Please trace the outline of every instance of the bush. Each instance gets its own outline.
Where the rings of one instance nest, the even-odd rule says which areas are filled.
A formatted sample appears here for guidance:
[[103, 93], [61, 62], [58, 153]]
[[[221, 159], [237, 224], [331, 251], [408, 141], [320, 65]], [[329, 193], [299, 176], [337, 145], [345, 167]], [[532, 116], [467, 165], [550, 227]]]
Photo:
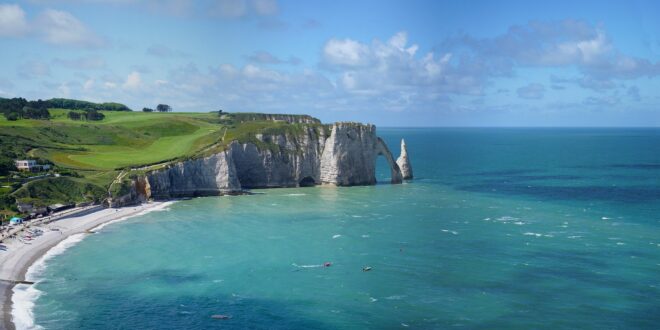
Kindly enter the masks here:
[[5, 116], [7, 120], [11, 121], [15, 121], [19, 119], [20, 117], [18, 113], [14, 112], [9, 112], [11, 113], [4, 113]]
[[45, 206], [56, 203], [74, 203], [88, 201], [99, 201], [108, 196], [106, 190], [100, 187], [89, 183], [83, 183], [70, 178], [62, 177], [57, 178], [49, 178], [33, 181], [14, 192], [14, 197], [18, 200], [30, 200], [37, 201], [40, 206]]

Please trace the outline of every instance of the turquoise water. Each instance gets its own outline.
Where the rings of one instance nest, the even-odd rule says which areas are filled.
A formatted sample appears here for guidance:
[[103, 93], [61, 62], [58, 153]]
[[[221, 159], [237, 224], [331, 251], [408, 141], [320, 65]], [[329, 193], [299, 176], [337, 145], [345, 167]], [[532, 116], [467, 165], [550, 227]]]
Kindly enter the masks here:
[[[43, 292], [34, 309], [36, 323], [48, 329], [200, 329], [215, 328], [304, 329], [424, 328], [553, 329], [657, 328], [660, 321], [660, 130], [640, 129], [378, 129], [393, 150], [398, 149], [398, 137], [405, 137], [417, 179], [404, 185], [381, 184], [369, 187], [258, 190], [253, 196], [202, 198], [173, 203], [166, 211], [154, 212], [108, 226], [50, 261], [36, 288]], [[379, 181], [386, 182], [389, 172], [381, 159], [378, 164]], [[232, 315], [230, 320], [211, 319], [214, 314]]]

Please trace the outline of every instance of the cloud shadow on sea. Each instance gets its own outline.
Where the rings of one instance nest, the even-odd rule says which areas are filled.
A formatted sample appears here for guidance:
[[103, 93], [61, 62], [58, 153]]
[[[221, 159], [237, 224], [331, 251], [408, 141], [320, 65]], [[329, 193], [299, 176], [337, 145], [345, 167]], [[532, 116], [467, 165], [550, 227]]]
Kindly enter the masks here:
[[[104, 290], [85, 290], [85, 298], [67, 306], [75, 310], [75, 321], [66, 325], [71, 329], [209, 329], [213, 328], [238, 329], [331, 329], [332, 327], [318, 320], [309, 319], [297, 312], [291, 305], [305, 306], [306, 302], [279, 301], [208, 292], [203, 295], [191, 295], [174, 297], [143, 294], [134, 294], [124, 291], [108, 292]], [[214, 319], [211, 315], [228, 315], [230, 319]], [[46, 319], [42, 325], [49, 328], [49, 323]], [[53, 320], [51, 325], [57, 327], [59, 323]]]
[[[564, 249], [560, 251], [534, 250], [520, 257], [529, 260], [526, 266], [519, 268], [507, 279], [483, 288], [484, 292], [495, 292], [510, 298], [501, 302], [508, 305], [497, 317], [469, 324], [469, 328], [480, 329], [546, 329], [569, 328], [596, 329], [609, 328], [653, 328], [660, 320], [660, 314], [657, 307], [650, 303], [655, 297], [654, 291], [647, 288], [648, 283], [627, 280], [611, 268], [613, 264], [604, 260], [609, 255], [594, 255], [592, 251], [584, 251], [577, 249]], [[604, 299], [602, 297], [617, 297]]]
[[611, 186], [599, 186], [595, 185], [583, 186], [553, 186], [522, 184], [503, 181], [505, 182], [487, 181], [489, 182], [458, 186], [457, 189], [465, 191], [495, 194], [514, 195], [525, 196], [543, 200], [564, 200], [587, 201], [602, 201], [632, 203], [645, 202], [651, 202], [660, 200], [660, 187], [645, 187], [635, 186], [631, 187]]

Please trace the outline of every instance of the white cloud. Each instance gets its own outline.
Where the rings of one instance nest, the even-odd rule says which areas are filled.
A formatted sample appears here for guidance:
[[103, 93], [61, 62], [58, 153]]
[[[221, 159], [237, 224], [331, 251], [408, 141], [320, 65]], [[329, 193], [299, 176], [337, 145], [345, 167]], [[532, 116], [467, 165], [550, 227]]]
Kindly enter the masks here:
[[133, 91], [140, 88], [142, 84], [142, 81], [141, 76], [139, 72], [133, 71], [127, 77], [124, 83], [123, 82], [122, 87], [126, 90]]
[[461, 52], [460, 56], [481, 61], [484, 70], [488, 70], [490, 75], [510, 75], [514, 67], [575, 67], [585, 75], [595, 79], [605, 80], [610, 79], [633, 79], [660, 75], [660, 62], [653, 63], [648, 60], [627, 55], [622, 53], [616, 49], [602, 27], [575, 20], [562, 20], [564, 21], [541, 22], [534, 21], [524, 25], [511, 26], [507, 32], [497, 37], [480, 39], [465, 35], [447, 40], [442, 44], [441, 48]]
[[324, 60], [330, 65], [351, 66], [356, 66], [368, 64], [369, 47], [356, 41], [349, 39], [344, 39], [340, 40], [336, 39], [332, 39], [325, 43], [323, 51]]
[[67, 98], [68, 97], [71, 95], [71, 90], [67, 83], [63, 83], [58, 86], [57, 90], [60, 96], [63, 97]]
[[68, 12], [58, 10], [48, 9], [41, 13], [36, 23], [39, 29], [39, 33], [46, 42], [57, 45], [80, 46], [90, 48], [98, 47], [103, 45], [103, 40], [90, 30], [80, 21]]
[[417, 56], [419, 46], [415, 44], [409, 45], [407, 32], [399, 32], [384, 42], [375, 40], [368, 44], [349, 39], [329, 39], [323, 47], [322, 67], [339, 72], [337, 85], [351, 93], [363, 95], [386, 95], [398, 102], [412, 104], [420, 100], [422, 95], [426, 98], [434, 98], [446, 93], [480, 94], [483, 87], [482, 79], [478, 78], [479, 70], [464, 70], [459, 66], [452, 66], [452, 53], [445, 53], [438, 56], [432, 52]]
[[86, 91], [88, 91], [92, 90], [95, 84], [95, 81], [92, 79], [87, 79], [83, 85], [83, 89]]
[[104, 40], [94, 33], [84, 24], [70, 13], [64, 11], [49, 9], [42, 11], [37, 18], [30, 21], [27, 20], [25, 13], [19, 5], [10, 5], [0, 4], [0, 37], [38, 36], [46, 42], [57, 45], [70, 46], [76, 46], [88, 48], [95, 48], [104, 45]]
[[25, 13], [20, 6], [16, 5], [8, 4], [0, 4], [0, 37], [15, 37], [25, 35], [28, 31], [28, 25], [25, 17]]

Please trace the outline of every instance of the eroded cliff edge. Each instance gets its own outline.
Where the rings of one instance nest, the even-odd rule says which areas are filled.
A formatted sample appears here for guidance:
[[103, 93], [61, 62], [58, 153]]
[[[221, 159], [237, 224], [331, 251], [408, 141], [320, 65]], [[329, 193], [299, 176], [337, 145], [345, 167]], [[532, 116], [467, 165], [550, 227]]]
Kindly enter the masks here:
[[274, 132], [255, 132], [249, 141], [232, 140], [222, 151], [197, 158], [168, 164], [156, 169], [129, 173], [121, 188], [116, 190], [107, 203], [113, 207], [137, 203], [151, 199], [162, 199], [216, 195], [239, 194], [253, 188], [296, 187], [319, 185], [353, 186], [358, 185], [372, 185], [376, 183], [376, 160], [379, 155], [384, 156], [391, 168], [392, 183], [401, 183], [403, 176], [397, 163], [384, 141], [377, 136], [375, 125], [346, 122], [324, 125], [306, 118], [300, 122], [292, 122], [290, 118], [275, 118], [266, 120], [283, 120], [296, 126], [292, 129]]

